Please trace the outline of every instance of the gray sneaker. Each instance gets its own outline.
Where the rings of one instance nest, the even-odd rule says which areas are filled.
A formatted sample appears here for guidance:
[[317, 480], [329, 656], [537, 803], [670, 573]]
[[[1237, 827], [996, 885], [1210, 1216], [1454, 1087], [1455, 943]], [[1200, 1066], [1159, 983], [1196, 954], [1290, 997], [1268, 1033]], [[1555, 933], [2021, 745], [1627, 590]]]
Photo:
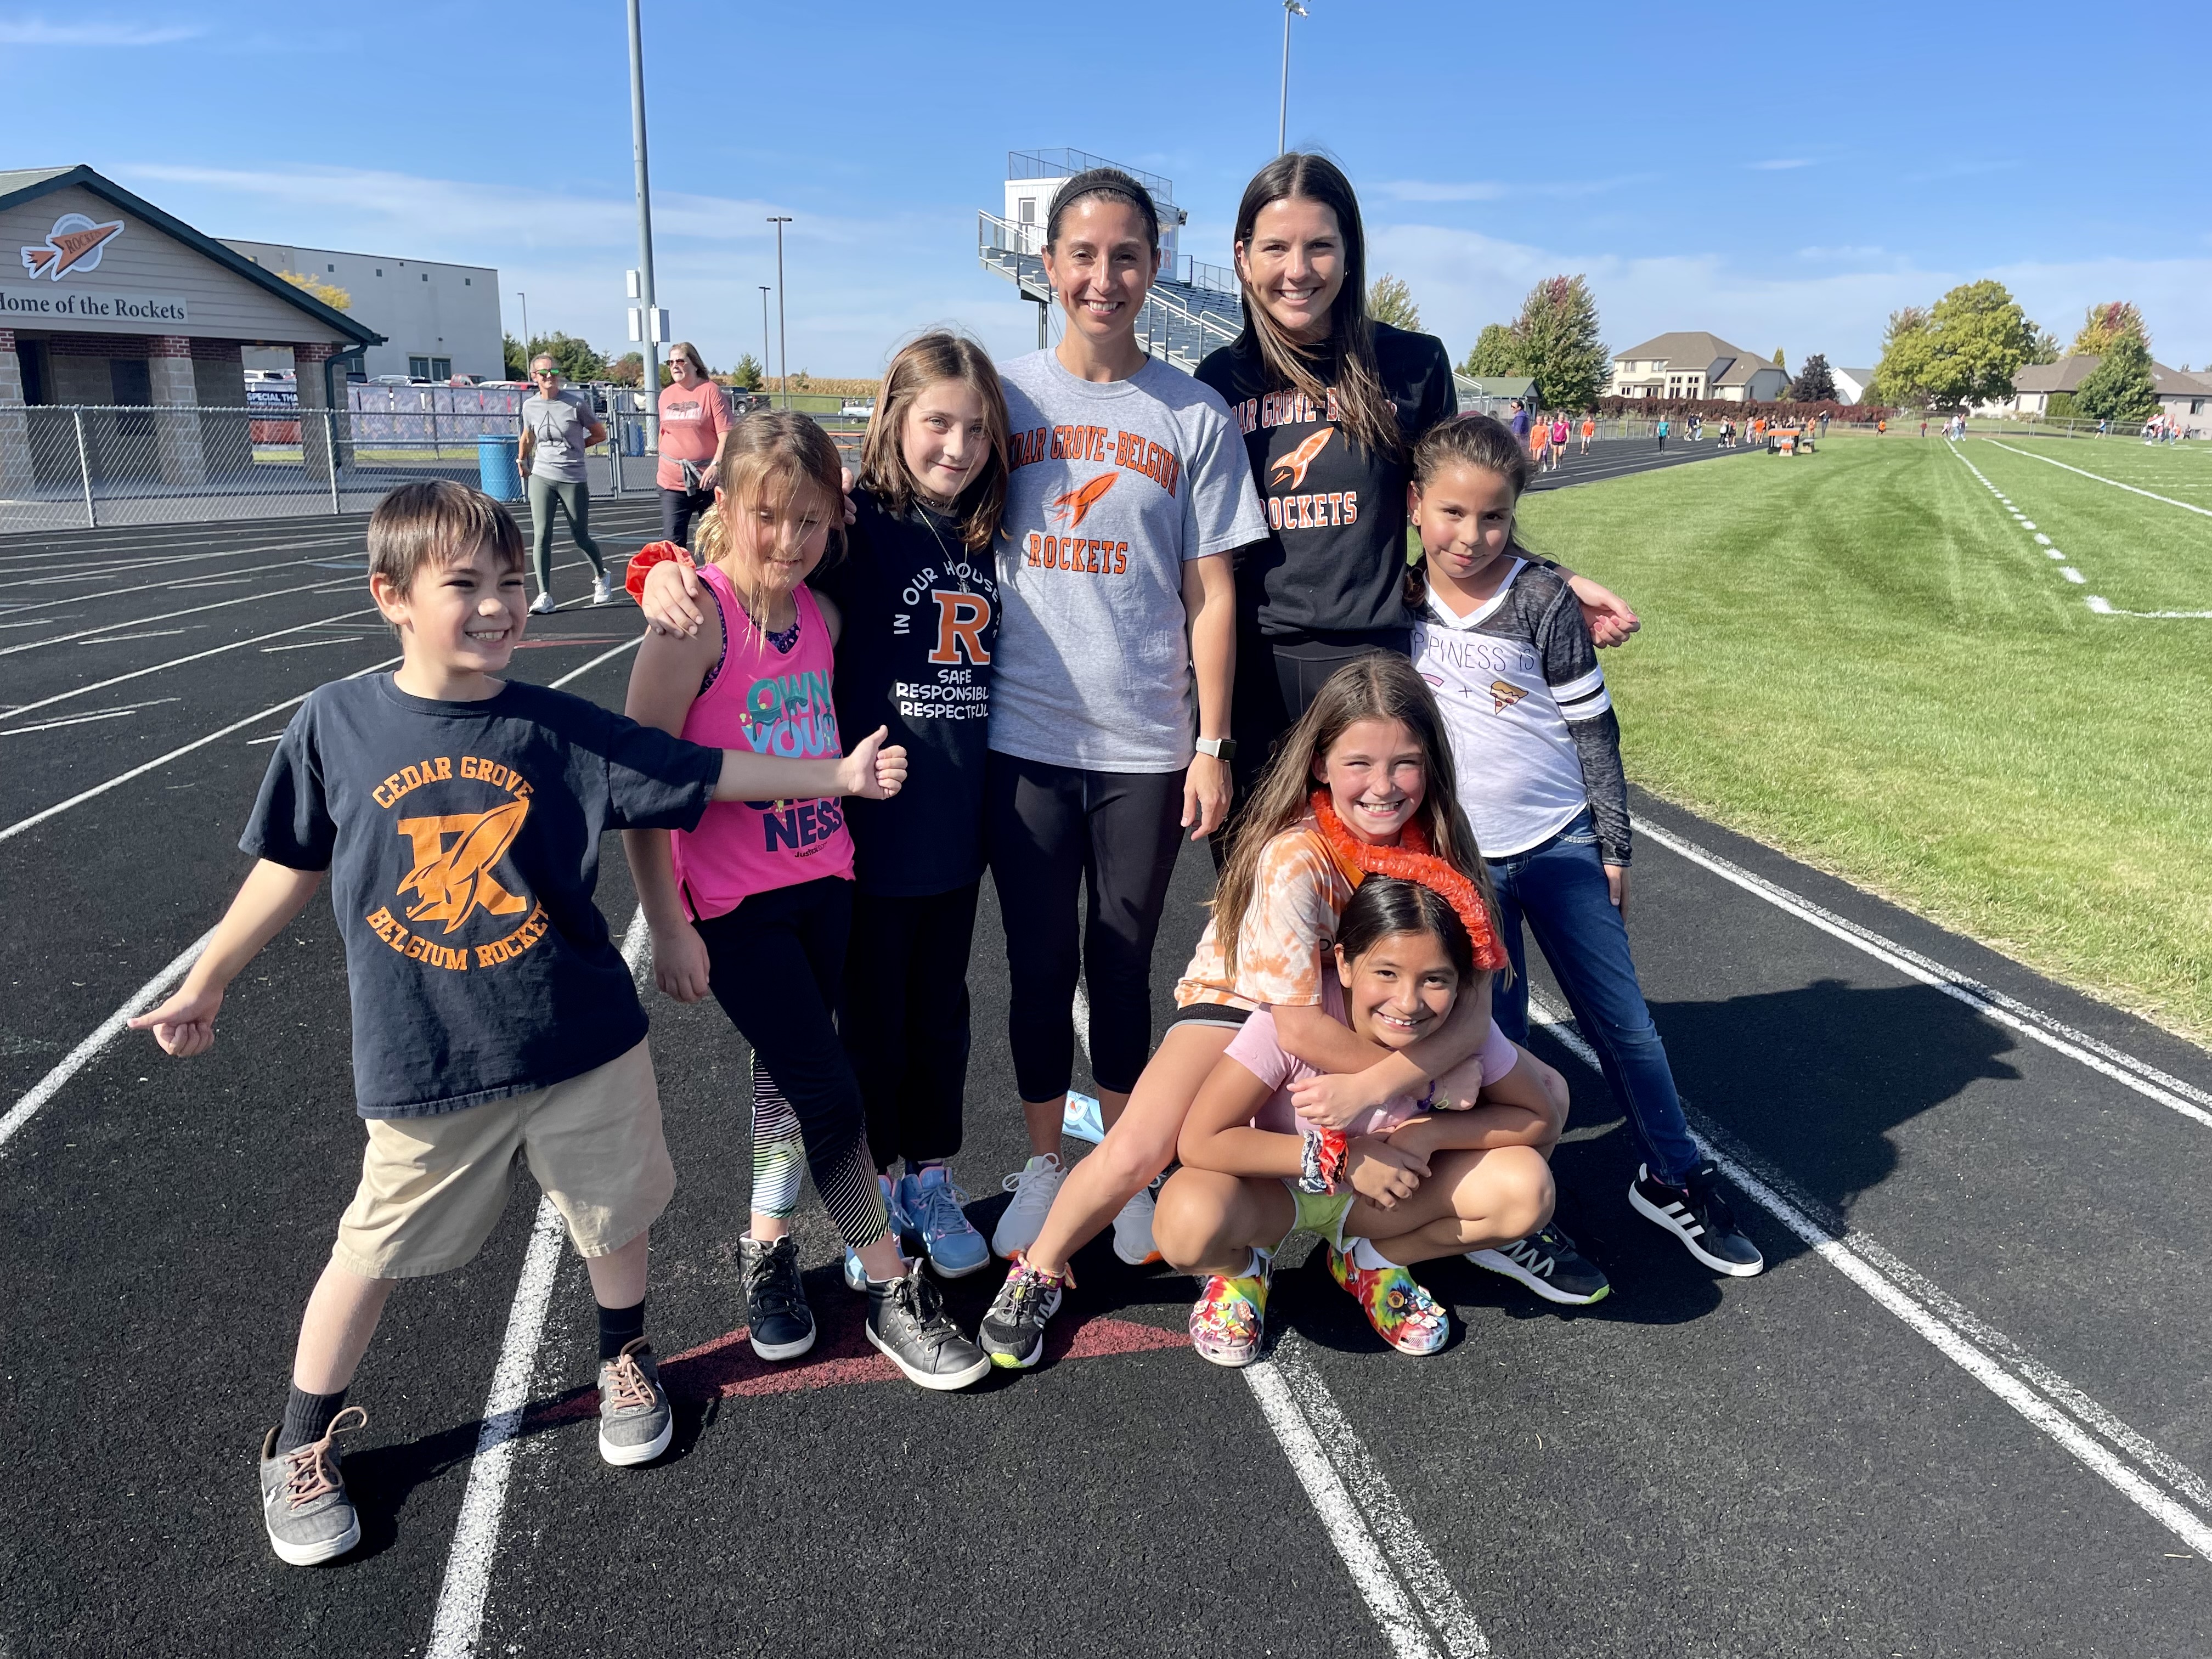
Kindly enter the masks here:
[[259, 1462], [259, 1480], [265, 1529], [275, 1554], [289, 1565], [303, 1566], [319, 1565], [345, 1554], [359, 1543], [362, 1533], [358, 1516], [345, 1489], [334, 1442], [338, 1435], [364, 1427], [368, 1419], [360, 1407], [347, 1407], [336, 1416], [323, 1438], [279, 1455], [276, 1449], [279, 1431], [272, 1427], [265, 1436]]
[[601, 1363], [599, 1376], [599, 1451], [605, 1463], [629, 1468], [651, 1462], [666, 1449], [672, 1437], [672, 1415], [669, 1401], [658, 1379], [656, 1362], [646, 1338], [637, 1338], [626, 1344], [617, 1358]]
[[911, 1382], [936, 1392], [964, 1389], [990, 1374], [992, 1358], [963, 1335], [943, 1310], [941, 1297], [923, 1273], [924, 1262], [917, 1259], [904, 1277], [880, 1285], [867, 1285], [868, 1307], [865, 1331], [867, 1340], [890, 1359]]

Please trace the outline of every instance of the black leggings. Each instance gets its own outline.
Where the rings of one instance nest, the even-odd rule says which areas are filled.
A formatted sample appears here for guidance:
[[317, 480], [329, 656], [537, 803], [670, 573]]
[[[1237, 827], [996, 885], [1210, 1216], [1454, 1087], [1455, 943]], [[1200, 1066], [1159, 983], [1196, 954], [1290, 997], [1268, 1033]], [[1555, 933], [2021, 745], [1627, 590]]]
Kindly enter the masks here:
[[[881, 1241], [889, 1231], [884, 1206], [867, 1156], [862, 1096], [833, 1021], [841, 992], [853, 906], [851, 881], [824, 878], [750, 896], [727, 914], [693, 923], [708, 949], [711, 991], [754, 1052], [757, 1103], [770, 1108], [787, 1104], [823, 1205], [847, 1245], [857, 1252]], [[778, 1113], [757, 1111], [757, 1133], [776, 1137]], [[756, 1146], [757, 1169], [771, 1146]]]
[[[1075, 1054], [1073, 1004], [1079, 971], [1088, 988], [1091, 1075], [1100, 1088], [1121, 1093], [1132, 1090], [1150, 1054], [1150, 969], [1153, 945], [1176, 855], [1183, 774], [1131, 774], [1089, 771], [1018, 758], [994, 750], [988, 756], [986, 826], [990, 864], [1006, 929], [1011, 984], [1009, 1027], [1018, 1088], [1024, 1102], [1048, 1102], [1067, 1091]], [[1079, 932], [1078, 884], [1088, 894]]]
[[950, 1158], [961, 1149], [963, 1105], [970, 1043], [970, 1006], [966, 976], [981, 881], [943, 893], [918, 897], [856, 894], [846, 968], [842, 1036], [865, 1103], [868, 1144], [877, 1169], [888, 1171], [901, 1156], [914, 1164]]

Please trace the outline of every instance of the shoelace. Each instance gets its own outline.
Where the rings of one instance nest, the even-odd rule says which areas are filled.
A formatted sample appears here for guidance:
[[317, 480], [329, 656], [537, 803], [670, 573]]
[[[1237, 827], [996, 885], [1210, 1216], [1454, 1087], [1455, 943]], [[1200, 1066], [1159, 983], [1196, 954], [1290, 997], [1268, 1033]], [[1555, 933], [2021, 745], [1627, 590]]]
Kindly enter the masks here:
[[968, 1200], [968, 1195], [948, 1179], [941, 1183], [921, 1187], [921, 1230], [929, 1237], [940, 1237], [965, 1231], [969, 1226], [962, 1207]]
[[303, 1445], [285, 1455], [286, 1470], [282, 1492], [292, 1508], [297, 1510], [323, 1496], [342, 1490], [334, 1443], [339, 1434], [351, 1432], [367, 1425], [366, 1410], [354, 1405], [339, 1411], [320, 1439]]
[[1026, 1264], [1018, 1263], [1004, 1282], [998, 1300], [1004, 1304], [1009, 1318], [1025, 1323], [1031, 1320], [1036, 1305], [1048, 1291], [1069, 1281], [1031, 1269]]
[[611, 1362], [605, 1385], [613, 1407], [617, 1411], [653, 1407], [656, 1403], [656, 1391], [635, 1357], [635, 1351], [647, 1346], [643, 1339], [635, 1339]]
[[[746, 1279], [747, 1307], [759, 1314], [787, 1314], [794, 1311], [799, 1299], [795, 1251], [784, 1251], [779, 1240], [778, 1248], [763, 1251]], [[788, 1260], [793, 1271], [786, 1271], [783, 1264]]]
[[[1019, 1195], [1025, 1180], [1031, 1173], [1030, 1166], [1025, 1164], [1024, 1169], [1002, 1178], [1002, 1191]], [[1055, 1163], [1038, 1166], [1036, 1173], [1057, 1175], [1062, 1172], [1062, 1166]]]
[[915, 1270], [892, 1285], [890, 1297], [893, 1310], [911, 1324], [917, 1337], [934, 1348], [959, 1337], [957, 1330], [942, 1314], [942, 1299], [933, 1285], [921, 1273], [919, 1263]]

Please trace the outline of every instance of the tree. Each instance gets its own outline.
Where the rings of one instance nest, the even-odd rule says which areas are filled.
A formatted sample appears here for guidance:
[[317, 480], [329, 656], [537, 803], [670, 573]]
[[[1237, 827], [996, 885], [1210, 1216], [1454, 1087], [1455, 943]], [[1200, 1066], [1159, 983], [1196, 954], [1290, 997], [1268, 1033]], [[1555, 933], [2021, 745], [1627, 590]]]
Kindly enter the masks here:
[[524, 343], [511, 334], [503, 332], [502, 339], [504, 378], [510, 380], [520, 380], [526, 378], [527, 364], [527, 353]]
[[641, 384], [643, 374], [643, 357], [640, 352], [629, 352], [607, 364], [607, 379], [616, 385], [635, 387]]
[[759, 392], [765, 378], [762, 365], [750, 353], [745, 353], [738, 361], [731, 372], [730, 381], [737, 388], [749, 392]]
[[1824, 354], [1816, 353], [1807, 357], [1790, 387], [1790, 398], [1802, 402], [1820, 402], [1837, 399], [1838, 392], [1832, 373]]
[[2131, 422], [2145, 422], [2157, 410], [2158, 403], [2148, 347], [2140, 332], [2130, 330], [2118, 332], [2104, 352], [2098, 365], [2080, 384], [2074, 398], [2076, 411], [2091, 418]]
[[2035, 343], [2026, 362], [2031, 364], [2041, 365], [2057, 362], [2062, 354], [2057, 337], [2046, 330], [2037, 328]]
[[1927, 311], [1909, 307], [1892, 314], [1876, 377], [1882, 402], [1950, 405], [2001, 399], [2013, 395], [2013, 376], [2038, 345], [2038, 331], [2002, 283], [1987, 279], [1954, 287]]
[[1540, 281], [1530, 292], [1511, 331], [1523, 372], [1536, 382], [1538, 397], [1545, 407], [1555, 409], [1581, 409], [1591, 405], [1608, 377], [1609, 360], [1601, 337], [1597, 308], [1583, 275], [1558, 276]]
[[590, 382], [605, 380], [609, 368], [605, 359], [585, 341], [556, 331], [553, 334], [534, 337], [529, 343], [528, 357], [532, 360], [540, 356], [550, 356], [564, 378], [572, 382]]
[[322, 303], [341, 312], [350, 311], [350, 294], [344, 289], [311, 274], [284, 270], [276, 273], [282, 280], [302, 290]]
[[2069, 356], [2103, 356], [2121, 336], [2132, 334], [2148, 350], [2149, 341], [2146, 325], [2139, 310], [2132, 302], [2117, 301], [2087, 307], [2083, 323], [2069, 350]]
[[1471, 378], [1522, 375], [1526, 373], [1520, 346], [1510, 325], [1494, 323], [1486, 325], [1464, 361], [1458, 367], [1458, 372]]
[[1772, 361], [1777, 367], [1786, 368], [1786, 363], [1783, 349], [1778, 348], [1772, 355]]
[[1404, 281], [1387, 272], [1379, 276], [1370, 288], [1367, 302], [1368, 313], [1374, 320], [1411, 331], [1420, 331], [1422, 325], [1420, 313]]

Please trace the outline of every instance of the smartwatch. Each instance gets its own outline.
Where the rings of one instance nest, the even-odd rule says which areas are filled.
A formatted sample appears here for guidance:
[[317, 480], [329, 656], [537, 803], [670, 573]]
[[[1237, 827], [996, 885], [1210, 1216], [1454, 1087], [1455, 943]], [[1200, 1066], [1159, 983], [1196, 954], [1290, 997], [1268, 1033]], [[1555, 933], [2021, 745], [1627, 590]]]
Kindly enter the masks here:
[[1197, 738], [1194, 747], [1197, 752], [1206, 755], [1225, 763], [1234, 759], [1237, 746], [1235, 739], [1229, 738]]

